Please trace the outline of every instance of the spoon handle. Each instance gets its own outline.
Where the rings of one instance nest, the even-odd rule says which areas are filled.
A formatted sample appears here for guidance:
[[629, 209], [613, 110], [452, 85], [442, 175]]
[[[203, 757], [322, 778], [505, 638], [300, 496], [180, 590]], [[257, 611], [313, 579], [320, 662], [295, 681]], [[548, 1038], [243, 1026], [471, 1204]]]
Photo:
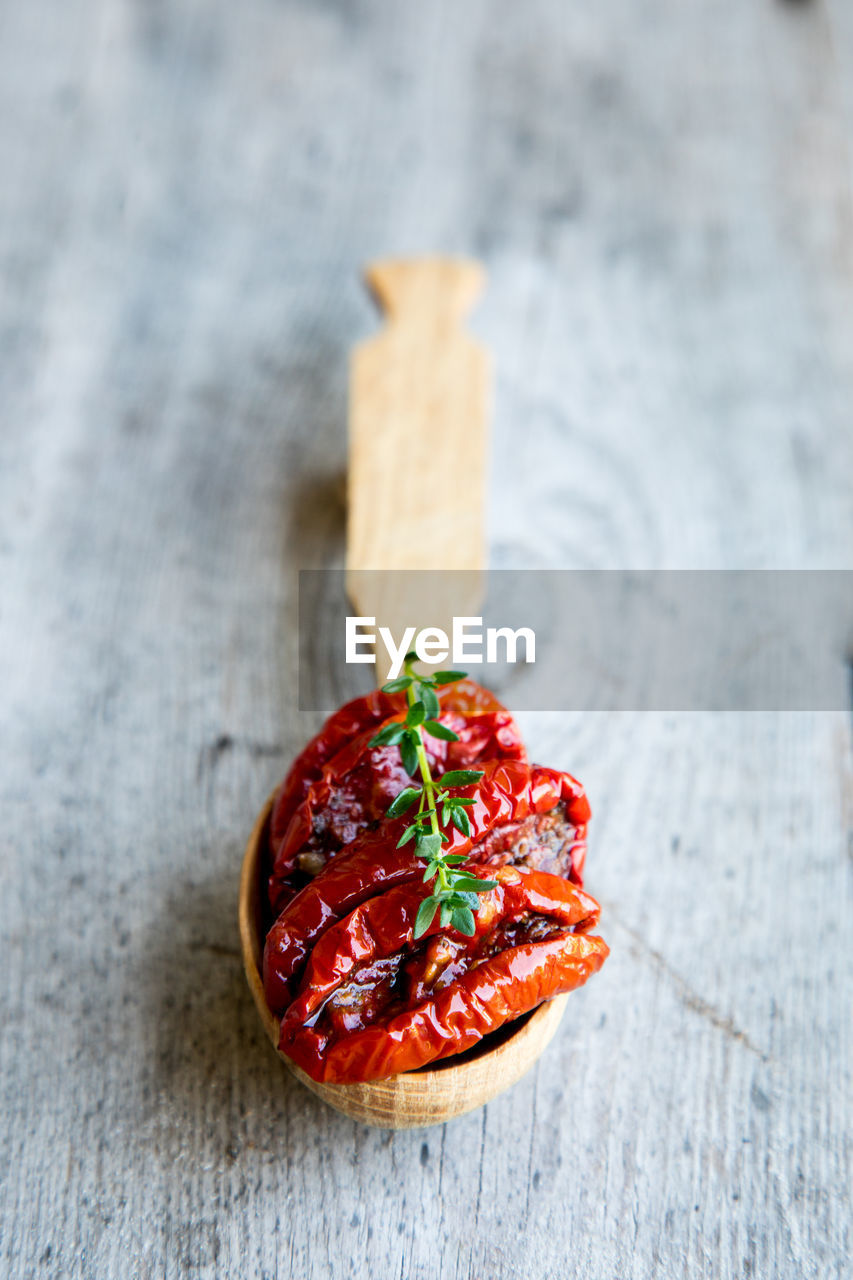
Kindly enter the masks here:
[[[356, 610], [399, 633], [404, 625], [435, 626], [450, 631], [453, 615], [476, 613], [482, 596], [482, 574], [486, 561], [484, 510], [490, 366], [488, 351], [463, 328], [465, 318], [483, 288], [485, 273], [475, 261], [429, 257], [376, 262], [368, 267], [365, 278], [387, 319], [382, 330], [356, 347], [351, 361], [347, 552], [347, 590]], [[465, 571], [416, 579], [411, 570]], [[381, 661], [377, 661], [377, 678], [384, 678]]]

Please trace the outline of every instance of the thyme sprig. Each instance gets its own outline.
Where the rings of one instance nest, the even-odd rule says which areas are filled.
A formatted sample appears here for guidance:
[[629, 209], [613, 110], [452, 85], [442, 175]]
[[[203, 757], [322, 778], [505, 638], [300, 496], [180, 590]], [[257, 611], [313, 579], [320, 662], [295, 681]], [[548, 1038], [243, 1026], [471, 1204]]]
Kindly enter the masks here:
[[472, 830], [467, 810], [475, 801], [452, 793], [455, 788], [471, 786], [482, 778], [483, 770], [449, 770], [436, 780], [432, 776], [423, 735], [450, 741], [458, 740], [458, 734], [439, 721], [441, 707], [436, 689], [463, 679], [467, 673], [448, 670], [429, 675], [416, 674], [412, 666], [418, 655], [409, 652], [404, 662], [404, 675], [383, 685], [383, 693], [406, 692], [408, 708], [405, 719], [385, 726], [371, 741], [370, 746], [398, 745], [404, 769], [411, 776], [420, 773], [420, 785], [408, 785], [393, 799], [386, 816], [396, 818], [418, 804], [417, 814], [401, 834], [398, 848], [414, 839], [416, 856], [425, 861], [424, 883], [435, 881], [433, 893], [422, 901], [415, 921], [414, 938], [423, 936], [439, 910], [441, 927], [451, 926], [467, 936], [474, 935], [478, 895], [496, 887], [496, 881], [481, 880], [458, 869], [467, 859], [462, 855], [445, 854], [443, 846], [451, 840], [447, 830], [452, 826], [467, 837]]

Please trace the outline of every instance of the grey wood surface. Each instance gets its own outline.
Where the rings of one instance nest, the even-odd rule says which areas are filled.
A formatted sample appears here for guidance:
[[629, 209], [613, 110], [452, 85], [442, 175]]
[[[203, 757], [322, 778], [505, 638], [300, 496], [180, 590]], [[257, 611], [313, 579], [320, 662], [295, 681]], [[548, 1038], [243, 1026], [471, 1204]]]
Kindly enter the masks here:
[[793, 2], [430, 3], [9, 0], [0, 7], [0, 520], [2, 1114], [0, 1118], [0, 1274], [6, 1277], [545, 1277], [838, 1277], [849, 1273], [849, 883], [853, 836], [851, 718], [840, 715], [525, 716], [534, 755], [578, 772], [594, 800], [589, 885], [602, 899], [612, 959], [572, 1004], [557, 1039], [530, 1077], [484, 1110], [441, 1129], [392, 1135], [356, 1127], [291, 1083], [262, 1036], [239, 968], [235, 916], [238, 863], [252, 817], [315, 721], [295, 711], [295, 570], [340, 561], [347, 349], [375, 323], [357, 269], [375, 254], [443, 249], [482, 256], [491, 285], [474, 323], [497, 359], [490, 542], [495, 565], [635, 567], [853, 566], [853, 196], [853, 24], [845, 0]]

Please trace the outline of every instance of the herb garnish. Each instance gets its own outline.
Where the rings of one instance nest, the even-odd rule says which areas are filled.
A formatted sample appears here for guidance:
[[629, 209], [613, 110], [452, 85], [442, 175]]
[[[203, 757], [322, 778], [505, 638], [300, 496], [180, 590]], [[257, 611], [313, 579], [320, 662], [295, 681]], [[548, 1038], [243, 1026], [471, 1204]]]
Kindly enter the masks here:
[[403, 765], [410, 777], [420, 771], [421, 786], [406, 786], [393, 800], [386, 814], [391, 819], [405, 813], [418, 801], [418, 812], [397, 843], [399, 847], [414, 839], [416, 856], [427, 861], [423, 882], [436, 881], [433, 893], [420, 904], [414, 927], [414, 938], [422, 937], [439, 909], [441, 927], [451, 926], [467, 936], [473, 936], [475, 929], [474, 913], [479, 905], [477, 895], [496, 887], [497, 881], [481, 880], [457, 869], [468, 860], [462, 855], [445, 854], [442, 847], [451, 838], [442, 828], [454, 827], [465, 836], [470, 835], [471, 827], [466, 809], [476, 803], [471, 799], [452, 795], [450, 789], [471, 786], [483, 777], [483, 770], [450, 770], [434, 781], [425, 749], [424, 734], [448, 741], [459, 740], [456, 733], [438, 721], [441, 706], [435, 688], [462, 680], [467, 673], [456, 671], [441, 671], [425, 676], [415, 674], [411, 668], [418, 655], [409, 652], [404, 663], [404, 675], [385, 684], [382, 688], [385, 693], [406, 692], [408, 708], [405, 720], [387, 725], [370, 742], [370, 746], [398, 745]]

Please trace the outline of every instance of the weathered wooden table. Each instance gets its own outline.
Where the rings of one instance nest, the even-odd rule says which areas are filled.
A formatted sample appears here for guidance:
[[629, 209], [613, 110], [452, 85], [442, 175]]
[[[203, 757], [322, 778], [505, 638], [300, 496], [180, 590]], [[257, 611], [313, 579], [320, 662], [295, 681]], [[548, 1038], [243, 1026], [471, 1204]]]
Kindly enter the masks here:
[[828, 1277], [849, 1274], [849, 886], [853, 800], [850, 719], [843, 714], [526, 716], [534, 754], [577, 771], [595, 803], [588, 884], [603, 900], [612, 956], [599, 978], [577, 996], [549, 1053], [513, 1093], [444, 1129], [388, 1135], [347, 1123], [289, 1081], [262, 1035], [239, 967], [234, 904], [241, 847], [256, 810], [316, 720], [295, 710], [295, 569], [341, 561], [347, 348], [375, 323], [357, 272], [376, 253], [455, 250], [484, 258], [491, 285], [474, 325], [497, 356], [490, 547], [498, 566], [850, 567], [853, 562], [853, 201], [853, 20], [844, 2], [704, 4], [514, 4], [26, 2], [0, 13], [0, 387], [2, 423], [0, 582], [2, 935], [0, 1274], [69, 1277]]

